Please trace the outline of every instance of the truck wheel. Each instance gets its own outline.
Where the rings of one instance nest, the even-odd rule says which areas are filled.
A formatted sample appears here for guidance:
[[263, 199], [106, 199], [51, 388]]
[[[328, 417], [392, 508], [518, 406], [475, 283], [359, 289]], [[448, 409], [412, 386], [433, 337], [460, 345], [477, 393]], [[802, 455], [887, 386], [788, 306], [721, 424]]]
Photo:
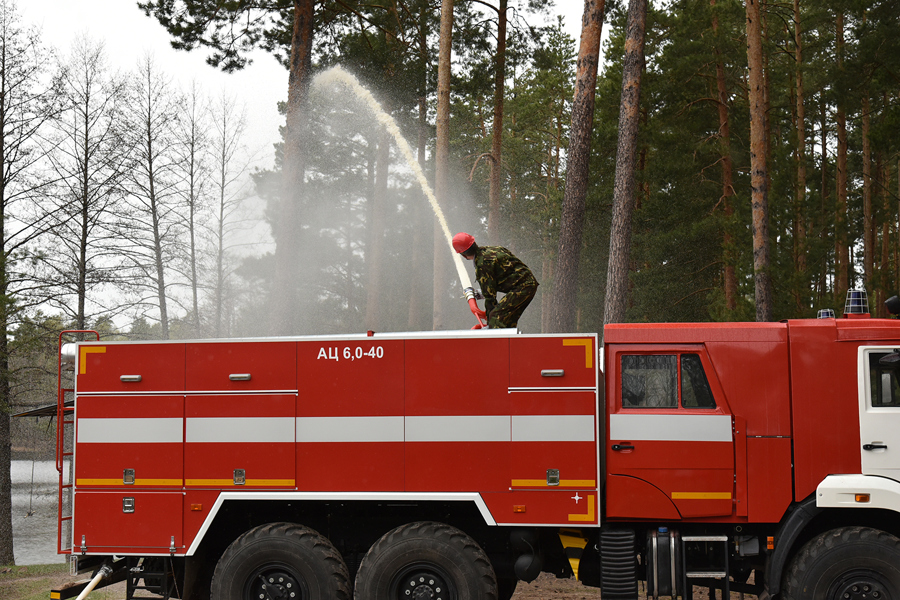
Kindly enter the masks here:
[[269, 599], [298, 600], [347, 600], [351, 598], [349, 576], [343, 559], [328, 539], [309, 528], [291, 523], [271, 523], [249, 530], [236, 539], [226, 550], [216, 565], [211, 588], [211, 600], [250, 600]]
[[782, 586], [785, 600], [900, 600], [900, 539], [890, 534], [867, 527], [845, 527], [826, 532], [810, 540], [793, 559]]
[[399, 527], [387, 533], [371, 547], [362, 560], [356, 578], [354, 599], [359, 600], [403, 600], [425, 598], [436, 600], [496, 600], [498, 596], [497, 581], [491, 564], [487, 556], [474, 540], [461, 531], [448, 525], [434, 522], [416, 522]]

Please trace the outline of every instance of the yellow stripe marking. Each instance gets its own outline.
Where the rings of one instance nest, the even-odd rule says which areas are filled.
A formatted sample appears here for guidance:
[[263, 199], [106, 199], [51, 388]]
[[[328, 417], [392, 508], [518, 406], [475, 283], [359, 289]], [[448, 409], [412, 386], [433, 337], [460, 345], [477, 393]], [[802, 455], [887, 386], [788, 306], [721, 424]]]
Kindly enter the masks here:
[[519, 479], [517, 480], [512, 480], [511, 483], [512, 487], [582, 487], [595, 488], [596, 484], [595, 480], [560, 480], [559, 486], [548, 486], [548, 485], [545, 479]]
[[87, 354], [96, 353], [106, 353], [106, 347], [102, 346], [80, 346], [79, 373], [80, 375], [86, 374], [86, 358]]
[[563, 346], [585, 346], [585, 354], [586, 368], [592, 368], [593, 362], [592, 338], [585, 339], [563, 339]]
[[673, 499], [713, 500], [729, 500], [733, 497], [730, 492], [672, 492], [671, 497]]
[[224, 487], [295, 487], [295, 480], [291, 479], [247, 479], [245, 484], [241, 486], [235, 486], [233, 479], [189, 479], [185, 481], [186, 486], [201, 486]]
[[[128, 484], [129, 487], [152, 486], [173, 486], [182, 487], [182, 479], [136, 479], [134, 484]], [[83, 486], [125, 486], [123, 479], [82, 478], [76, 480], [76, 485]]]
[[588, 509], [586, 514], [569, 514], [568, 517], [569, 521], [586, 522], [591, 522], [595, 520], [595, 496], [590, 494], [587, 497], [587, 501]]
[[[576, 548], [582, 553], [588, 542], [580, 533], [574, 530], [560, 530], [558, 534], [560, 541], [565, 549]], [[577, 557], [569, 557], [568, 559], [574, 575], [575, 579], [578, 579], [578, 572], [581, 556]]]
[[59, 600], [60, 598], [60, 592], [52, 591], [50, 596], [51, 600]]

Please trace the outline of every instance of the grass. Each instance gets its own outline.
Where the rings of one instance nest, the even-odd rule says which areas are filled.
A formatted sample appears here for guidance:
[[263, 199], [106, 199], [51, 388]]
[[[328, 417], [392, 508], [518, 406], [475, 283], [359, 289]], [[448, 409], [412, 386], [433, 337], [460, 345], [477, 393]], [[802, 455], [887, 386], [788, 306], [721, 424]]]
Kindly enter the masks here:
[[[4, 600], [47, 600], [50, 595], [50, 591], [70, 582], [80, 581], [88, 577], [86, 573], [75, 577], [69, 575], [68, 566], [64, 564], [49, 564], [51, 565], [5, 566], [0, 566], [0, 597]], [[93, 591], [89, 596], [90, 600], [112, 600], [126, 596], [124, 590], [118, 591], [122, 586], [114, 586], [110, 588]]]

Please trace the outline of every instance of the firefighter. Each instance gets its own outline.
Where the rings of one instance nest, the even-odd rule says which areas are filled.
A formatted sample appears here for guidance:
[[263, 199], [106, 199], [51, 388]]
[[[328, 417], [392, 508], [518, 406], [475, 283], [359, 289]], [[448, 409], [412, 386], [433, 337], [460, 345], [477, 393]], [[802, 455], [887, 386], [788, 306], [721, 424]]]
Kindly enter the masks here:
[[[474, 260], [477, 278], [484, 296], [489, 328], [515, 328], [520, 317], [535, 295], [539, 284], [529, 268], [511, 252], [506, 248], [498, 246], [478, 246], [470, 234], [461, 231], [452, 240], [453, 248], [467, 260]], [[498, 303], [496, 296], [498, 291], [505, 294]]]

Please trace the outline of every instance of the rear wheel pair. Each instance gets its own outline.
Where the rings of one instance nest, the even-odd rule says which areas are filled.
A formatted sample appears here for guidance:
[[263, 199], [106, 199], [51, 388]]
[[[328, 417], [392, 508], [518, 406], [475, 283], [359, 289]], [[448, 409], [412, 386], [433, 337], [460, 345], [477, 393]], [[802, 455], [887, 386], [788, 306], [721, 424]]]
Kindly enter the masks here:
[[[498, 585], [490, 561], [474, 540], [456, 528], [436, 522], [419, 522], [401, 526], [386, 534], [372, 546], [361, 562], [356, 579], [355, 599], [362, 600], [498, 600]], [[230, 545], [216, 566], [211, 591], [213, 600], [350, 600], [351, 594], [347, 568], [341, 556], [327, 538], [304, 526], [287, 523], [274, 523], [255, 528], [242, 535]]]

